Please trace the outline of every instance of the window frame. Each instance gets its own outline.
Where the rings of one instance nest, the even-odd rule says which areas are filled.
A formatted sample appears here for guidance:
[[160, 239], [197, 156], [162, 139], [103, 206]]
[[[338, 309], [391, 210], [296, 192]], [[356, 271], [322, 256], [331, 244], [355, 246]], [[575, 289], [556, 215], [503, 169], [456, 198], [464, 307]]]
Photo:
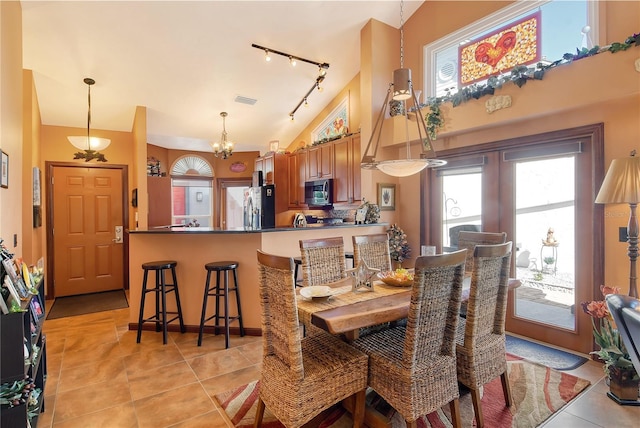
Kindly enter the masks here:
[[[484, 32], [514, 19], [521, 15], [534, 10], [550, 2], [559, 0], [550, 0], [528, 1], [519, 0], [507, 6], [449, 34], [435, 41], [423, 46], [423, 60], [424, 64], [423, 85], [426, 98], [435, 97], [437, 88], [436, 78], [438, 70], [436, 68], [436, 54], [454, 44], [457, 45], [471, 35], [475, 35]], [[598, 1], [587, 1], [587, 22], [591, 29], [589, 33], [594, 44], [598, 45], [600, 32], [598, 6]]]

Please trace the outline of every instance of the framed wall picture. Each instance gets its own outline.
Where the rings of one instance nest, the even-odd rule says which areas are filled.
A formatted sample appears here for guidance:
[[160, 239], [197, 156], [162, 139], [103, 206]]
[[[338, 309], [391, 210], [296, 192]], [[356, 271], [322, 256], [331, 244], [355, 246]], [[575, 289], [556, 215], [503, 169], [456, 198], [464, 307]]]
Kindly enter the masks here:
[[396, 185], [387, 183], [377, 183], [378, 196], [377, 201], [379, 207], [381, 211], [391, 211], [395, 210], [395, 197]]
[[333, 109], [322, 123], [311, 132], [312, 142], [317, 142], [330, 141], [348, 133], [349, 125], [349, 96], [346, 96], [337, 107]]
[[0, 150], [1, 157], [0, 160], [0, 187], [4, 188], [8, 188], [9, 180], [8, 181], [9, 173], [9, 158], [8, 154]]

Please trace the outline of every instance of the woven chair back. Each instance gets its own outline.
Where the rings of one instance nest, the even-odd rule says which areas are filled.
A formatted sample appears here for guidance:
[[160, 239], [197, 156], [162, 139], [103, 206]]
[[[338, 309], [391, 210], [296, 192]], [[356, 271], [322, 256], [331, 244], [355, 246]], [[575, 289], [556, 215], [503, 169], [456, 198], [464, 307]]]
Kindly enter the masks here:
[[466, 250], [461, 250], [452, 253], [430, 256], [424, 256], [416, 258], [414, 278], [410, 307], [408, 316], [403, 354], [403, 361], [407, 364], [411, 364], [413, 372], [421, 369], [420, 359], [425, 358], [431, 359], [443, 356], [455, 356], [455, 334], [459, 315]]
[[294, 271], [294, 263], [292, 258], [271, 255], [258, 250], [257, 255], [260, 283], [259, 288], [260, 292], [262, 332], [263, 340], [263, 358], [277, 358], [289, 371], [289, 376], [301, 380], [304, 376], [304, 372], [300, 338], [300, 332], [295, 292]]
[[487, 245], [479, 245], [475, 247], [474, 260], [469, 298], [467, 308], [464, 347], [470, 349], [486, 340], [493, 335], [503, 336], [505, 332], [505, 323], [509, 275], [512, 251], [512, 241], [503, 244]]
[[378, 269], [382, 271], [391, 271], [391, 263], [388, 234], [384, 234], [376, 234], [352, 236], [354, 260], [354, 267], [358, 265], [363, 260], [369, 268]]
[[344, 247], [344, 242], [342, 237], [329, 237], [331, 238], [312, 239], [299, 241], [302, 261], [301, 267], [303, 275], [303, 286], [319, 285], [328, 283], [338, 281], [346, 277], [346, 267]]
[[474, 253], [476, 245], [485, 245], [502, 244], [506, 242], [507, 236], [505, 232], [501, 232], [497, 233], [489, 232], [460, 231], [458, 237], [458, 248], [460, 249], [467, 248], [467, 258], [465, 268], [466, 274], [471, 274], [473, 267]]

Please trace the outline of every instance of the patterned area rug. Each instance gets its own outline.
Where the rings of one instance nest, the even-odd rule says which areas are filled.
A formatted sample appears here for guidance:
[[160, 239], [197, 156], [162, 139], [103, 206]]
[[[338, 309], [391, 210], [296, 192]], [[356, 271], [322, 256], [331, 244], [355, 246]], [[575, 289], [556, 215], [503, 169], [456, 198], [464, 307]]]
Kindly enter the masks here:
[[[523, 360], [518, 357], [508, 354], [508, 372], [514, 404], [511, 408], [505, 407], [500, 378], [496, 379], [484, 387], [482, 402], [485, 420], [485, 426], [495, 428], [520, 427], [536, 427], [568, 403], [589, 385], [589, 381], [537, 364]], [[248, 428], [253, 426], [259, 387], [259, 382], [255, 381], [232, 390], [216, 395], [216, 399], [237, 428]], [[312, 425], [321, 428], [347, 428], [353, 425], [349, 414], [338, 405], [324, 413], [324, 419]], [[367, 395], [367, 404], [386, 416], [391, 420], [394, 428], [406, 427], [401, 416], [374, 392], [370, 390]], [[449, 406], [445, 407], [422, 418], [418, 426], [423, 427], [439, 427], [450, 426]], [[468, 391], [461, 391], [460, 406], [463, 426], [475, 426], [471, 398]], [[263, 421], [263, 428], [279, 428], [283, 427], [267, 409]]]
[[557, 370], [573, 370], [586, 362], [587, 358], [543, 345], [513, 336], [506, 334], [506, 349], [508, 353], [518, 356], [530, 361], [538, 363]]

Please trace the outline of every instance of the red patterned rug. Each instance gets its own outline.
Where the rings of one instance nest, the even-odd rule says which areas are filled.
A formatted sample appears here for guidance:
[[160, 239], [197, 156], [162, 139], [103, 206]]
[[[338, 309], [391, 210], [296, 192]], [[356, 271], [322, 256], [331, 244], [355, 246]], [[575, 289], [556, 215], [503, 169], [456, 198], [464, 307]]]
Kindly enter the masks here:
[[[495, 428], [520, 427], [536, 427], [564, 406], [588, 386], [590, 382], [572, 375], [530, 362], [508, 354], [508, 372], [514, 404], [511, 408], [505, 407], [501, 384], [498, 378], [486, 385], [483, 392], [482, 403], [485, 420], [485, 426]], [[237, 428], [248, 428], [253, 426], [259, 387], [259, 382], [255, 381], [232, 390], [216, 395], [216, 399]], [[350, 416], [340, 405], [323, 414], [322, 420], [316, 420], [311, 426], [322, 428], [345, 428], [353, 426]], [[374, 392], [370, 391], [367, 396], [367, 404], [391, 419], [393, 428], [405, 426], [402, 417]], [[421, 428], [450, 426], [449, 406], [445, 407], [422, 418], [417, 425]], [[468, 427], [475, 426], [471, 397], [467, 392], [461, 392], [460, 405], [463, 426]], [[279, 428], [283, 427], [267, 409], [263, 421], [263, 428]]]

